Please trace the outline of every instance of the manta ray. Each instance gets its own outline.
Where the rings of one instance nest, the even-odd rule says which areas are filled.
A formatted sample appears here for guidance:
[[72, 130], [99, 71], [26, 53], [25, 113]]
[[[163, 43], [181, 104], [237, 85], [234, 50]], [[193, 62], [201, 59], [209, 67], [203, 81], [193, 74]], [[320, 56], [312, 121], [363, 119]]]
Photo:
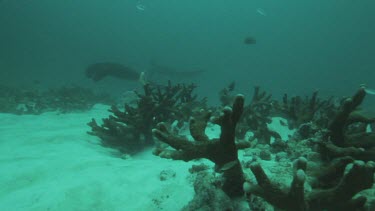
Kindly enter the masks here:
[[198, 76], [203, 73], [204, 73], [204, 70], [197, 69], [183, 70], [185, 71], [178, 70], [175, 68], [158, 64], [152, 62], [149, 71], [148, 70], [149, 77], [154, 78], [155, 76], [158, 77], [164, 77], [177, 79], [181, 79], [194, 78]]
[[[132, 81], [137, 81], [144, 80], [145, 74], [144, 72], [134, 70], [133, 68], [118, 63], [108, 62], [102, 62], [100, 63], [95, 63], [88, 66], [85, 71], [85, 75], [89, 78], [96, 82], [100, 81], [109, 76], [112, 77]], [[149, 69], [148, 74], [151, 80], [157, 80], [161, 77], [165, 77], [177, 79], [180, 78], [188, 78], [195, 77], [204, 72], [203, 70], [178, 71], [174, 68], [169, 67], [155, 64], [153, 63]]]

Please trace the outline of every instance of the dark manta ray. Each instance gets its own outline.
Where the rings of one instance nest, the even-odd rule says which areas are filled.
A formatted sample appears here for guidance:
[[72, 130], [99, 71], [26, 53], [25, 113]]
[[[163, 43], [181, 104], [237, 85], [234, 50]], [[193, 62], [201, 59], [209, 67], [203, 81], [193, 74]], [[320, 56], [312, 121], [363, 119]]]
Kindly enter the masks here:
[[[103, 62], [101, 63], [96, 63], [88, 66], [85, 72], [86, 76], [96, 82], [101, 80], [108, 76], [109, 76], [126, 80], [144, 82], [145, 78], [145, 72], [139, 72], [127, 66], [121, 64], [109, 62]], [[164, 77], [176, 79], [183, 79], [195, 77], [199, 76], [199, 75], [205, 71], [202, 70], [178, 71], [174, 68], [173, 68], [152, 63], [150, 68], [148, 72], [149, 72], [149, 80], [154, 81], [159, 81]]]
[[141, 73], [138, 72], [129, 67], [125, 66], [121, 64], [108, 62], [103, 62], [101, 63], [96, 63], [88, 66], [85, 72], [86, 76], [96, 82], [101, 80], [108, 76], [110, 76], [126, 80], [135, 81], [139, 80], [140, 76]]

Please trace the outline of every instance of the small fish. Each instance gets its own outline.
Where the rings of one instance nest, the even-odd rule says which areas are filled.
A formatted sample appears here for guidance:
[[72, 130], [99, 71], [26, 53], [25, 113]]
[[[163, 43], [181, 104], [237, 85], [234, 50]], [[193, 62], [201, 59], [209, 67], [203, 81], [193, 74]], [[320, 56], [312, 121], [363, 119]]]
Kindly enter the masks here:
[[258, 8], [256, 11], [257, 13], [263, 16], [267, 16], [266, 12], [261, 8]]
[[244, 40], [244, 44], [249, 45], [256, 44], [256, 39], [253, 37], [246, 37]]
[[238, 160], [233, 160], [235, 161], [231, 161], [227, 163], [220, 167], [218, 171], [220, 172], [224, 172], [232, 168], [236, 165], [238, 164]]

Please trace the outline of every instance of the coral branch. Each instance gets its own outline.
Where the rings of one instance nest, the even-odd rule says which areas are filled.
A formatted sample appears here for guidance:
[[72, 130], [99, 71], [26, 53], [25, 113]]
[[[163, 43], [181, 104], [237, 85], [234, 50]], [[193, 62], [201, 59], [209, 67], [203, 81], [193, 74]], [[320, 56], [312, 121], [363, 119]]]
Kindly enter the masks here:
[[292, 211], [315, 210], [348, 210], [347, 207], [352, 208], [349, 210], [356, 210], [362, 207], [367, 198], [363, 197], [352, 199], [356, 194], [361, 191], [372, 187], [374, 181], [375, 163], [370, 161], [366, 163], [359, 161], [354, 162], [349, 168], [348, 172], [342, 176], [341, 180], [335, 187], [327, 189], [312, 190], [311, 192], [304, 193], [304, 183], [306, 180], [305, 170], [307, 161], [303, 158], [299, 158], [295, 164], [294, 174], [292, 183], [288, 191], [284, 191], [274, 183], [272, 183], [259, 164], [253, 164], [250, 168], [256, 178], [258, 184], [251, 187], [248, 191], [253, 194], [260, 196], [273, 205], [279, 208]]
[[[223, 112], [223, 114], [215, 122], [221, 126], [221, 134], [219, 139], [208, 140], [205, 135], [203, 135], [204, 130], [202, 128], [208, 120], [207, 116], [201, 119], [192, 118], [190, 121], [191, 124], [190, 129], [192, 132], [194, 138], [194, 142], [192, 142], [168, 131], [164, 123], [158, 124], [156, 128], [153, 131], [154, 136], [158, 138], [162, 142], [166, 143], [176, 150], [172, 151], [167, 151], [161, 150], [156, 152], [159, 156], [187, 161], [199, 158], [205, 158], [210, 160], [216, 164], [216, 169], [223, 172], [226, 179], [222, 188], [230, 197], [243, 195], [242, 185], [244, 180], [241, 166], [237, 156], [237, 148], [235, 142], [235, 130], [237, 122], [238, 122], [243, 111], [244, 99], [243, 95], [239, 95], [234, 99], [233, 108], [226, 107]], [[200, 129], [195, 129], [196, 126]]]
[[367, 161], [370, 160], [375, 161], [375, 133], [365, 131], [367, 125], [374, 122], [374, 118], [366, 116], [362, 111], [358, 111], [358, 107], [363, 101], [366, 95], [366, 91], [362, 88], [357, 91], [353, 97], [345, 100], [340, 111], [333, 120], [329, 127], [330, 132], [329, 141], [321, 145], [325, 156], [331, 157], [333, 158], [343, 156], [351, 156], [356, 159]]

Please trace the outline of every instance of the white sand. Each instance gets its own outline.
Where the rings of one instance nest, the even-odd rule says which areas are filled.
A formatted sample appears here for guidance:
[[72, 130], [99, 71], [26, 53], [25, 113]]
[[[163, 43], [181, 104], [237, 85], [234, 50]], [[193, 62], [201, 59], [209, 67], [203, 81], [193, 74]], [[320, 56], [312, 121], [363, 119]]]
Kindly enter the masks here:
[[[92, 111], [84, 113], [68, 114], [47, 113], [40, 115], [26, 115], [20, 116], [8, 114], [0, 114], [0, 210], [4, 211], [17, 210], [137, 210], [178, 210], [185, 205], [192, 199], [194, 192], [192, 186], [187, 179], [189, 175], [188, 169], [194, 163], [162, 159], [152, 155], [150, 149], [136, 156], [126, 160], [112, 156], [111, 150], [99, 146], [97, 137], [91, 136], [85, 133], [91, 129], [85, 124], [93, 118], [100, 119], [108, 116], [107, 107], [103, 106], [96, 106]], [[176, 172], [176, 177], [165, 181], [160, 181], [159, 177], [161, 170], [171, 169]]]

